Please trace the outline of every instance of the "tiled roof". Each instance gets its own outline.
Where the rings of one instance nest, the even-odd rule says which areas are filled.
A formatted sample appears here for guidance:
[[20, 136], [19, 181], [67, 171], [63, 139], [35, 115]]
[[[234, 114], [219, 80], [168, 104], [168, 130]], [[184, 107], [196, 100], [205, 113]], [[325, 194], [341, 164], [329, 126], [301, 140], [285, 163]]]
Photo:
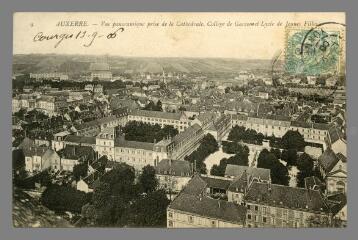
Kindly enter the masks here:
[[192, 174], [192, 169], [190, 164], [188, 161], [176, 160], [166, 159], [162, 159], [155, 168], [157, 174], [168, 174], [178, 176], [191, 176]]
[[225, 178], [221, 177], [207, 176], [201, 176], [201, 178], [205, 181], [207, 185], [206, 186], [210, 188], [224, 189], [227, 190], [232, 182], [232, 180], [230, 179]]
[[225, 176], [229, 176], [240, 177], [246, 170], [247, 174], [248, 174], [255, 178], [260, 178], [261, 180], [268, 181], [270, 180], [270, 169], [258, 168], [237, 165], [227, 164], [225, 171]]
[[197, 118], [201, 123], [205, 124], [209, 122], [214, 120], [215, 118], [215, 114], [211, 112], [204, 112], [206, 113], [202, 113], [197, 116]]
[[303, 188], [291, 187], [281, 185], [264, 183], [253, 182], [250, 187], [244, 199], [249, 202], [253, 202], [266, 205], [287, 208], [307, 211], [324, 212], [328, 212], [328, 207], [320, 191], [316, 190], [311, 190]]
[[243, 172], [241, 176], [237, 177], [230, 185], [228, 189], [228, 191], [235, 192], [245, 193], [246, 190], [248, 186], [248, 181], [249, 181], [248, 177], [247, 172]]
[[31, 156], [29, 157], [36, 156], [43, 156], [46, 151], [47, 151], [48, 147], [46, 146], [31, 146], [27, 148], [23, 148], [24, 155], [27, 156]]
[[142, 142], [132, 141], [128, 141], [121, 138], [116, 138], [115, 141], [115, 147], [131, 148], [136, 149], [140, 149], [149, 150], [153, 151], [154, 149], [155, 144], [153, 143]]
[[244, 114], [234, 114], [236, 115], [232, 115], [232, 119], [234, 120], [238, 120], [245, 121], [248, 119], [248, 116]]
[[333, 150], [329, 148], [328, 147], [318, 159], [319, 164], [320, 164], [327, 174], [328, 173], [329, 173], [339, 161], [340, 160], [337, 156], [333, 151]]
[[336, 193], [336, 194], [328, 196], [328, 204], [330, 205], [331, 211], [333, 215], [333, 216], [337, 214], [343, 207], [347, 205], [347, 196], [343, 193]]
[[49, 160], [51, 161], [55, 159], [59, 159], [60, 158], [56, 151], [55, 151], [51, 149], [47, 149], [43, 156], [42, 157], [43, 160]]
[[304, 180], [305, 184], [305, 188], [309, 189], [313, 189], [315, 186], [322, 187], [323, 184], [320, 179], [319, 180], [316, 176], [312, 176], [310, 177], [306, 177]]
[[67, 145], [66, 145], [65, 148], [60, 151], [60, 155], [64, 158], [69, 159], [75, 159], [77, 160], [81, 158], [84, 158], [90, 161], [91, 161], [94, 159], [95, 155], [95, 153], [92, 147], [88, 146]]
[[331, 144], [332, 144], [339, 140], [339, 139], [343, 139], [344, 135], [343, 134], [336, 126], [332, 125], [329, 129], [330, 130], [328, 130], [331, 142]]
[[181, 113], [174, 113], [157, 111], [139, 110], [133, 110], [128, 114], [134, 116], [139, 116], [155, 118], [169, 119], [176, 120], [180, 120], [180, 118], [184, 115]]
[[197, 131], [201, 130], [201, 128], [198, 124], [194, 124], [186, 129], [182, 132], [176, 135], [173, 139], [173, 140], [175, 143], [176, 144], [186, 139], [191, 136]]
[[34, 140], [31, 139], [27, 137], [25, 137], [19, 145], [18, 147], [22, 149], [28, 148], [34, 146], [35, 146], [35, 144]]
[[336, 155], [342, 162], [346, 163], [347, 161], [347, 157], [345, 157], [342, 153], [338, 152]]
[[217, 219], [228, 222], [243, 224], [245, 220], [246, 212], [246, 208], [243, 206], [234, 204], [234, 203], [226, 201], [214, 199], [204, 195], [205, 188], [207, 187], [207, 178], [203, 177], [199, 175], [195, 175], [188, 183], [184, 189], [180, 193], [167, 208], [185, 212], [190, 214], [197, 215], [214, 219]]
[[79, 136], [75, 135], [67, 135], [69, 136], [65, 137], [64, 141], [72, 143], [80, 143], [91, 144], [95, 145], [96, 143], [96, 138], [94, 137]]
[[168, 208], [186, 212], [192, 214], [220, 220], [240, 224], [244, 224], [246, 213], [246, 208], [243, 206], [234, 204], [233, 202], [229, 202], [222, 200], [218, 200], [210, 198], [205, 196], [201, 197], [189, 194], [184, 193], [180, 193], [173, 201]]

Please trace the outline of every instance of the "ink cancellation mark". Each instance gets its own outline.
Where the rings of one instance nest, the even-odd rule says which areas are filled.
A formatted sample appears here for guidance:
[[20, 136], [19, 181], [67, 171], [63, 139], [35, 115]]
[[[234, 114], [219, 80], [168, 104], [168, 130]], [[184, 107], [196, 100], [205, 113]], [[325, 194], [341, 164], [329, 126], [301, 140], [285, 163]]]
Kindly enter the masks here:
[[332, 22], [327, 22], [319, 24], [312, 28], [308, 29], [286, 29], [285, 67], [286, 72], [293, 74], [317, 75], [328, 74], [339, 74], [343, 50], [343, 33], [342, 28], [346, 25]]

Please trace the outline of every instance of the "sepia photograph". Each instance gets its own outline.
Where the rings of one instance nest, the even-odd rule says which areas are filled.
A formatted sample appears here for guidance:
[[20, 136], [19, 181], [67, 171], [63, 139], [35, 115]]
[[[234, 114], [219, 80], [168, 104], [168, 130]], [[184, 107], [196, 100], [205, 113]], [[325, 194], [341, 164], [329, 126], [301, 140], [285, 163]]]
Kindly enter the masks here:
[[347, 228], [347, 173], [346, 14], [342, 12], [117, 12], [16, 12], [13, 16], [12, 104], [12, 221], [15, 228], [231, 228]]

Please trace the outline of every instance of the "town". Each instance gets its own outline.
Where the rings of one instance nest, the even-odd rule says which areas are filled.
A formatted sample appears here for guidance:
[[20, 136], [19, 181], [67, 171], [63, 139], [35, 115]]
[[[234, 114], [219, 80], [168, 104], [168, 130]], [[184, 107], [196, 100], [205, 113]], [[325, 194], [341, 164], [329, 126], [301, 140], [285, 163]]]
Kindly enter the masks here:
[[[324, 227], [345, 227], [347, 223], [347, 174], [346, 103], [345, 75], [334, 74], [310, 75], [285, 73], [283, 69], [272, 70], [270, 64], [263, 61], [232, 63], [220, 60], [182, 59], [137, 60], [104, 56], [36, 55], [14, 55], [12, 106], [12, 150], [14, 197], [25, 195], [66, 221], [68, 225], [78, 227], [158, 227], [177, 228]], [[15, 225], [22, 226], [28, 224], [18, 217], [14, 217]], [[211, 65], [222, 66], [223, 71], [208, 71]], [[23, 205], [20, 200], [15, 207]]]

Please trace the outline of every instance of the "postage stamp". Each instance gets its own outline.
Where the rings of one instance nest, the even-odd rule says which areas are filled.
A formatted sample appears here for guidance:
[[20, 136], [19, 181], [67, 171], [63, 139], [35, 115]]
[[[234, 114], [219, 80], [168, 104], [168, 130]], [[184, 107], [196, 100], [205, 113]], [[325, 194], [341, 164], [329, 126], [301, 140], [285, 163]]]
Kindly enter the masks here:
[[312, 28], [286, 28], [285, 67], [286, 73], [297, 74], [313, 75], [313, 76], [325, 74], [332, 74], [336, 75], [341, 73], [344, 68], [343, 64], [345, 52], [345, 37], [344, 24], [330, 22], [319, 24]]

